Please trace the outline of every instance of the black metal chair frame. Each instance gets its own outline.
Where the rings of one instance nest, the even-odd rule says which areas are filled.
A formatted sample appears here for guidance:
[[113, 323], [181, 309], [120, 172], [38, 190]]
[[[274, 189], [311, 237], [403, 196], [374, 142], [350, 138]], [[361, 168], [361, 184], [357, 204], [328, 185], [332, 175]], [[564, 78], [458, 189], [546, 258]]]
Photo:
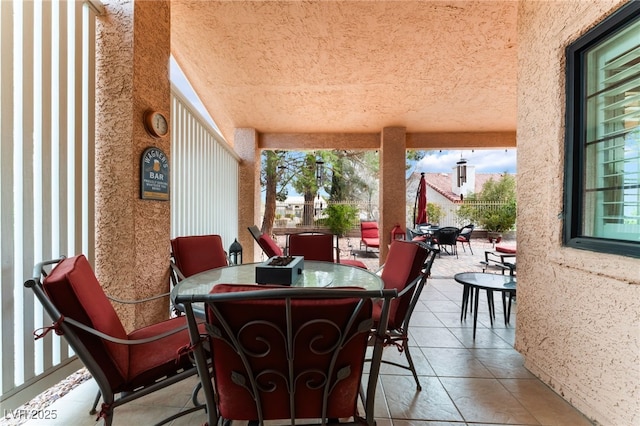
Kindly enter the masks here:
[[[209, 336], [200, 334], [197, 325], [197, 315], [193, 305], [203, 303], [217, 318], [225, 329], [225, 333], [232, 337], [230, 343], [243, 360], [246, 370], [250, 372], [244, 385], [254, 397], [258, 416], [256, 420], [260, 425], [264, 424], [261, 401], [259, 397], [259, 385], [256, 379], [261, 373], [252, 371], [246, 359], [246, 350], [234, 337], [243, 330], [232, 330], [217, 308], [217, 304], [227, 301], [270, 299], [282, 300], [287, 320], [285, 329], [279, 329], [286, 347], [292, 347], [295, 336], [290, 335], [293, 325], [290, 313], [292, 302], [299, 298], [306, 299], [352, 298], [360, 299], [359, 307], [364, 299], [382, 300], [384, 305], [381, 317], [381, 324], [386, 324], [389, 316], [389, 301], [398, 295], [396, 290], [364, 290], [349, 288], [333, 288], [329, 289], [284, 287], [277, 289], [272, 288], [259, 290], [199, 295], [180, 295], [175, 299], [185, 306], [196, 364], [201, 380], [207, 407], [208, 425], [215, 425], [232, 419], [221, 419], [216, 403], [217, 397], [212, 385], [211, 373], [203, 346]], [[359, 392], [365, 412], [365, 418], [355, 417], [351, 421], [339, 424], [360, 425], [375, 425], [374, 415], [375, 395], [385, 335], [382, 329], [372, 333], [373, 318], [369, 323], [360, 326], [361, 332], [370, 333], [374, 348], [366, 386], [361, 386]], [[328, 425], [326, 402], [319, 419], [321, 425]], [[324, 402], [331, 391], [331, 381], [322, 385]], [[288, 388], [291, 412], [295, 412], [292, 404], [295, 385]], [[219, 332], [207, 325], [209, 335], [214, 338], [219, 337]], [[330, 314], [326, 318], [313, 320], [331, 322]], [[290, 419], [291, 424], [295, 424], [295, 419]], [[275, 324], [269, 323], [272, 327], [277, 328]], [[291, 378], [290, 384], [296, 382]], [[213, 360], [214, 364], [216, 359], [214, 353]], [[337, 419], [331, 419], [332, 424]], [[291, 359], [290, 366], [294, 365]]]
[[[455, 227], [443, 227], [436, 231], [435, 232], [435, 239], [437, 240], [437, 244], [441, 251], [443, 251], [448, 254], [451, 255], [455, 254], [458, 259], [457, 246], [457, 238], [459, 230]], [[447, 246], [451, 246], [451, 253], [447, 250]]]
[[417, 391], [422, 389], [414, 363], [410, 353], [408, 342], [409, 327], [412, 315], [418, 302], [424, 287], [430, 274], [433, 263], [440, 250], [424, 242], [415, 242], [428, 252], [421, 274], [401, 291], [397, 294], [399, 299], [408, 293], [412, 293], [409, 307], [400, 327], [396, 329], [388, 329], [386, 335], [385, 346], [393, 345], [398, 346], [400, 351], [404, 353], [407, 359], [408, 365], [398, 363], [393, 361], [382, 359], [381, 362], [390, 365], [411, 371], [416, 383]]
[[464, 245], [466, 242], [470, 249], [471, 254], [473, 255], [472, 247], [471, 246], [470, 242], [472, 235], [472, 233], [475, 227], [473, 224], [469, 224], [459, 229], [458, 237], [462, 237], [466, 240], [465, 241], [457, 240], [457, 242], [460, 242], [463, 248], [463, 251], [467, 252]]
[[[150, 385], [139, 388], [134, 391], [117, 395], [112, 392], [108, 379], [104, 372], [93, 357], [78, 335], [78, 331], [86, 332], [113, 343], [131, 345], [142, 344], [161, 339], [185, 329], [184, 326], [159, 335], [145, 339], [131, 340], [123, 340], [107, 335], [76, 320], [62, 315], [45, 292], [42, 285], [42, 281], [48, 274], [48, 270], [66, 257], [44, 261], [35, 265], [33, 271], [33, 277], [25, 282], [24, 286], [32, 290], [53, 322], [52, 326], [45, 329], [43, 334], [35, 338], [43, 337], [48, 331], [53, 330], [59, 335], [63, 335], [78, 357], [83, 363], [98, 385], [99, 390], [89, 414], [98, 414], [96, 409], [101, 396], [103, 400], [103, 410], [99, 413], [104, 419], [105, 426], [111, 426], [113, 419], [113, 409], [188, 378], [197, 374], [197, 370], [195, 366], [172, 376], [163, 378]], [[205, 408], [204, 404], [198, 402], [199, 386], [193, 389], [192, 397], [193, 407], [184, 410], [161, 421], [158, 425], [167, 424], [180, 417]], [[152, 300], [166, 295], [160, 295], [143, 301]], [[124, 302], [122, 303], [135, 303], [139, 301]], [[108, 297], [113, 300], [119, 300]]]

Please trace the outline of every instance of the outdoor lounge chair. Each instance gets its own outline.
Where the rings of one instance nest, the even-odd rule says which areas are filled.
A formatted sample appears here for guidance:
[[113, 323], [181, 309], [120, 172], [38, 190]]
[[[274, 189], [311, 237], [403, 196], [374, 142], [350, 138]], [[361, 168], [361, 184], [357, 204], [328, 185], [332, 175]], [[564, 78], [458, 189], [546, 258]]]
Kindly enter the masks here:
[[483, 271], [490, 266], [495, 266], [501, 269], [503, 274], [508, 270], [511, 275], [515, 275], [516, 269], [516, 265], [517, 245], [496, 245], [493, 251], [485, 251], [485, 261], [480, 262], [484, 267]]
[[379, 230], [377, 222], [361, 222], [360, 226], [361, 230], [360, 251], [364, 245], [366, 251], [368, 251], [368, 248], [375, 248], [379, 249]]
[[[209, 425], [231, 424], [231, 420], [263, 425], [266, 420], [279, 420], [278, 424], [296, 424], [296, 419], [314, 420], [323, 425], [329, 420], [348, 419], [349, 424], [374, 425], [375, 396], [390, 299], [396, 295], [396, 290], [367, 291], [353, 288], [301, 288], [264, 285], [241, 285], [219, 284], [208, 294], [178, 296], [177, 300], [185, 306], [194, 354], [205, 396]], [[374, 344], [372, 361], [366, 373], [364, 360], [371, 334], [373, 301], [378, 298], [384, 301], [380, 313], [380, 332], [371, 338]], [[202, 335], [197, 327], [193, 304], [205, 303], [208, 334]], [[206, 362], [205, 345], [211, 348], [212, 369]], [[358, 397], [362, 397], [363, 412], [359, 412]], [[367, 376], [365, 387], [361, 388], [364, 372]]]
[[[57, 335], [63, 335], [77, 356], [84, 364], [97, 383], [103, 402], [98, 418], [102, 417], [106, 426], [112, 423], [114, 409], [129, 402], [178, 382], [197, 373], [188, 356], [189, 337], [184, 316], [160, 322], [127, 333], [110, 302], [96, 278], [86, 258], [82, 254], [71, 258], [62, 258], [36, 264], [33, 275], [24, 285], [32, 290], [53, 322], [52, 326], [33, 332], [37, 339], [41, 338], [50, 339], [48, 332], [53, 330]], [[166, 419], [159, 424], [167, 423], [182, 415], [205, 407], [198, 403], [193, 395], [194, 406]]]

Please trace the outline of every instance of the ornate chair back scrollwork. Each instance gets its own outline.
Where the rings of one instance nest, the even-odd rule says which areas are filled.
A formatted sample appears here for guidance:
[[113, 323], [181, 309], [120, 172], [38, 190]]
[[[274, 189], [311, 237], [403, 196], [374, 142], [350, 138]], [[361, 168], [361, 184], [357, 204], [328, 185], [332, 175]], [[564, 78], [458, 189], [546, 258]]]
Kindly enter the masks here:
[[[364, 360], [373, 325], [372, 308], [375, 299], [383, 300], [381, 323], [387, 323], [389, 302], [398, 292], [394, 290], [369, 291], [357, 288], [296, 288], [266, 285], [241, 285], [219, 284], [207, 295], [178, 296], [178, 301], [185, 306], [198, 368], [208, 409], [208, 425], [218, 424], [219, 420], [248, 420], [262, 424], [267, 420], [280, 420], [295, 425], [295, 419], [314, 419], [320, 424], [327, 424], [328, 419], [349, 419], [349, 424], [374, 425], [374, 401], [382, 351], [383, 333], [376, 336], [372, 362], [367, 374], [367, 385], [361, 389], [364, 369]], [[206, 336], [198, 334], [193, 304], [203, 304], [206, 312]], [[208, 368], [203, 346], [210, 346], [212, 355], [212, 369]], [[364, 411], [358, 412], [360, 394]]]

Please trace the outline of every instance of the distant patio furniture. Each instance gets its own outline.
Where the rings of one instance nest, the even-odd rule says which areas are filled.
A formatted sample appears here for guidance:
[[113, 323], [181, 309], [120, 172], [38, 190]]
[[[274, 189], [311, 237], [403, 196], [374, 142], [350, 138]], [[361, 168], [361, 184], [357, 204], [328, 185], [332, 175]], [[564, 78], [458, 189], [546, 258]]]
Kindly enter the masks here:
[[341, 259], [339, 255], [339, 249], [336, 236], [330, 233], [306, 232], [301, 233], [289, 234], [287, 237], [287, 254], [293, 256], [304, 256], [305, 260], [310, 260], [332, 262], [368, 269], [364, 263], [358, 260], [352, 259]]
[[473, 252], [470, 243], [473, 231], [475, 226], [473, 224], [469, 224], [460, 229], [458, 236], [456, 240], [462, 245], [464, 251], [466, 252], [464, 245], [466, 243], [470, 249], [471, 254], [473, 255]]
[[370, 248], [374, 248], [379, 249], [379, 228], [377, 222], [361, 222], [360, 226], [361, 230], [360, 251], [364, 245], [366, 252]]
[[[434, 236], [431, 240], [433, 244], [437, 245], [440, 249], [446, 253], [451, 255], [455, 254], [458, 259], [457, 248], [457, 238], [459, 233], [459, 229], [455, 227], [443, 227], [434, 232]], [[451, 251], [450, 253], [447, 248], [448, 246]]]
[[495, 266], [501, 269], [503, 274], [508, 270], [511, 275], [515, 275], [516, 269], [516, 265], [517, 245], [508, 245], [504, 244], [502, 245], [497, 245], [493, 251], [485, 251], [485, 261], [480, 262], [484, 267], [483, 271], [490, 266]]

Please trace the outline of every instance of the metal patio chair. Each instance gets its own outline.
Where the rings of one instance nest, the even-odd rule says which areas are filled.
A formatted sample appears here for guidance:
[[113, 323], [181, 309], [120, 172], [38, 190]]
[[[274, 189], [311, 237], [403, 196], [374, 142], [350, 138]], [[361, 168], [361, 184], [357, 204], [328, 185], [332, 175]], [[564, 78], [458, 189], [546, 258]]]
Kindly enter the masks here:
[[[321, 425], [337, 423], [339, 419], [348, 419], [347, 424], [374, 425], [375, 394], [385, 329], [389, 313], [389, 301], [398, 293], [394, 290], [369, 291], [355, 288], [302, 288], [262, 285], [243, 285], [219, 284], [208, 294], [178, 296], [178, 301], [185, 306], [196, 364], [202, 381], [207, 406], [208, 425], [229, 424], [230, 420], [262, 424], [268, 420], [279, 420], [284, 424], [295, 424], [296, 419], [312, 420]], [[372, 337], [374, 344], [372, 360], [366, 373], [367, 381], [363, 387], [364, 361], [374, 322], [372, 315], [374, 300], [383, 300], [379, 318], [380, 330]], [[207, 334], [203, 335], [197, 327], [196, 314], [204, 302]], [[206, 363], [205, 343], [211, 348], [212, 370]]]
[[[35, 339], [49, 339], [48, 332], [52, 331], [64, 337], [97, 383], [103, 402], [97, 418], [103, 417], [105, 426], [112, 424], [114, 410], [122, 405], [181, 381], [196, 374], [197, 370], [188, 356], [189, 338], [185, 317], [174, 318], [144, 327], [127, 333], [110, 302], [96, 278], [86, 258], [82, 254], [72, 257], [47, 261], [37, 264], [34, 268], [33, 278], [26, 281], [24, 285], [32, 290], [53, 322], [51, 326], [34, 332]], [[203, 404], [198, 403], [195, 389], [192, 398], [194, 406], [164, 420], [157, 424], [168, 423], [181, 416], [205, 408]], [[90, 414], [95, 414], [97, 400]]]

